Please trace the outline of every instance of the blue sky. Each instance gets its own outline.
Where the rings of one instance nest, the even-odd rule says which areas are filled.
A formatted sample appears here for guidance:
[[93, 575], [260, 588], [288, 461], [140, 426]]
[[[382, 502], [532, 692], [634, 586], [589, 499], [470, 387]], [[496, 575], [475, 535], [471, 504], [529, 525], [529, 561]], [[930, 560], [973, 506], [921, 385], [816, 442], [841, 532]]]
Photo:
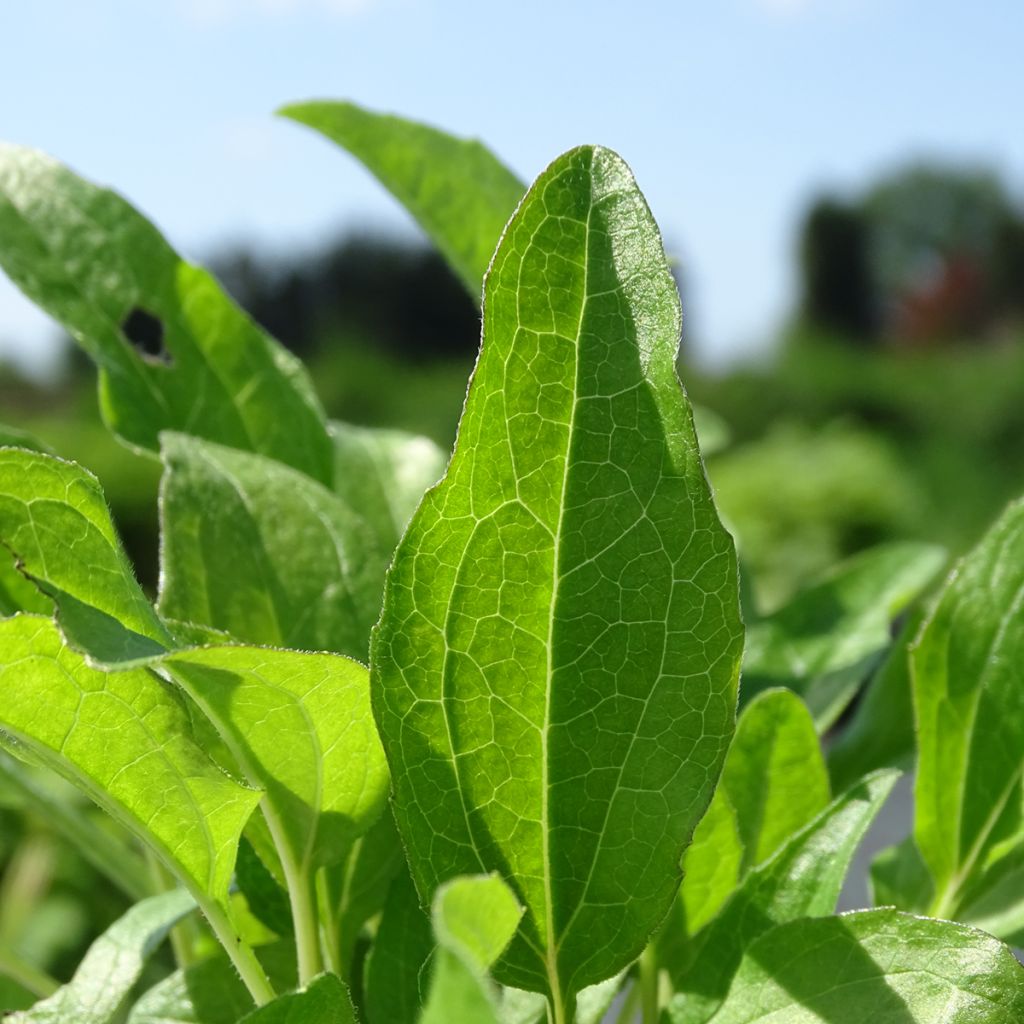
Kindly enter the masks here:
[[[680, 0], [673, 2], [400, 0], [36, 0], [5, 4], [0, 25], [0, 138], [45, 148], [91, 178], [114, 185], [157, 222], [177, 247], [195, 259], [234, 241], [252, 241], [275, 251], [311, 247], [346, 224], [409, 231], [404, 214], [360, 167], [311, 133], [271, 115], [282, 102], [318, 97], [346, 98], [484, 138], [523, 178], [530, 179], [558, 153], [582, 141], [614, 147], [630, 162], [671, 247], [683, 260], [688, 276], [685, 332], [705, 360], [722, 360], [764, 345], [792, 299], [794, 226], [810, 195], [824, 187], [855, 191], [879, 172], [921, 155], [995, 167], [1024, 192], [1024, 139], [1019, 108], [1024, 95], [1024, 5], [1018, 0]], [[0, 356], [42, 367], [51, 354], [47, 323], [0, 277]]]

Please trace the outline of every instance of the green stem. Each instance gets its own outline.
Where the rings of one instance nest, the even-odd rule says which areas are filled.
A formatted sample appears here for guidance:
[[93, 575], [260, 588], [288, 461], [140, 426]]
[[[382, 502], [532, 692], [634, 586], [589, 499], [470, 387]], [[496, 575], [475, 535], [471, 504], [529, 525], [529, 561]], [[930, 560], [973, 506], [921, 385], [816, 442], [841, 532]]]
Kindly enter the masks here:
[[657, 1024], [659, 1017], [659, 993], [658, 964], [654, 944], [650, 943], [639, 959], [639, 976], [636, 986], [639, 990], [642, 1008], [642, 1016], [643, 1024]]
[[243, 941], [231, 924], [225, 912], [219, 904], [204, 899], [201, 904], [201, 908], [215, 935], [235, 967], [256, 1005], [261, 1006], [273, 1000], [276, 995], [263, 968], [249, 944]]
[[[201, 926], [195, 914], [189, 914], [170, 930], [169, 939], [177, 967], [184, 969], [197, 962], [198, 958], [195, 954], [196, 941], [201, 933]], [[147, 847], [145, 853], [154, 892], [163, 892], [171, 890], [179, 884], [176, 878], [163, 864], [152, 850]]]
[[2, 951], [0, 955], [0, 973], [12, 979], [40, 999], [51, 995], [60, 987], [60, 983], [44, 971], [27, 962], [11, 951]]
[[641, 987], [638, 981], [634, 980], [627, 991], [621, 1007], [615, 1019], [615, 1024], [634, 1024], [635, 1018], [640, 1005]]
[[304, 987], [323, 970], [315, 889], [309, 870], [290, 869], [288, 862], [283, 861], [294, 924], [300, 986]]
[[321, 924], [322, 951], [326, 968], [340, 977], [347, 985], [349, 982], [349, 965], [342, 963], [342, 952], [339, 916], [337, 912], [338, 908], [331, 904], [329, 887], [324, 870], [318, 873], [316, 888], [316, 896]]

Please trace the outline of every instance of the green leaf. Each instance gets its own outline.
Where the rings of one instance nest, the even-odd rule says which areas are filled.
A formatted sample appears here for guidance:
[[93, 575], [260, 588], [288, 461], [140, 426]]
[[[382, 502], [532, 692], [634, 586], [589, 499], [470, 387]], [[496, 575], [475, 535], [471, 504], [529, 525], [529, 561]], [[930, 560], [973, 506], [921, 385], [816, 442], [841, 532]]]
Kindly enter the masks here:
[[915, 841], [934, 882], [935, 896], [931, 911], [937, 917], [954, 917], [966, 890], [1001, 845], [1024, 837], [1022, 778], [1024, 771], [1024, 691], [1019, 682], [1024, 646], [1024, 502], [1016, 502], [1005, 513], [951, 575], [910, 656], [918, 730], [918, 759], [915, 783]]
[[53, 614], [53, 604], [34, 584], [17, 569], [15, 557], [4, 548], [0, 538], [0, 617], [7, 617], [23, 611], [46, 615]]
[[[959, 925], [907, 916], [886, 908], [824, 918], [792, 921], [768, 932], [749, 947], [722, 1009], [713, 1018], [714, 1024], [862, 1024], [866, 1021], [912, 1024], [1016, 1024], [1024, 1018], [1024, 972], [1007, 947], [983, 933]], [[675, 1024], [687, 1018], [674, 1015]]]
[[911, 768], [915, 751], [914, 715], [912, 705], [908, 646], [919, 631], [925, 615], [924, 609], [918, 605], [909, 613], [885, 659], [869, 683], [850, 720], [829, 745], [827, 759], [833, 787], [838, 791], [846, 788], [868, 772], [884, 767], [894, 767], [902, 770]]
[[379, 615], [383, 581], [391, 549], [382, 545], [365, 518], [320, 483], [271, 459], [178, 434], [166, 433], [161, 436], [165, 472], [161, 488], [161, 613], [170, 619], [188, 621], [226, 632], [239, 640], [309, 651], [336, 651], [366, 661], [370, 630]]
[[911, 835], [901, 842], [883, 850], [873, 859], [870, 869], [870, 885], [873, 906], [892, 906], [900, 910], [923, 914], [932, 900], [933, 894], [932, 882]]
[[447, 456], [432, 440], [402, 431], [361, 427], [332, 421], [329, 427], [335, 450], [335, 491], [344, 502], [376, 530], [381, 544], [389, 558], [426, 490], [440, 479], [447, 462]]
[[374, 113], [347, 102], [316, 101], [288, 105], [278, 113], [318, 131], [360, 160], [418, 221], [475, 299], [480, 295], [482, 281], [501, 233], [524, 193], [526, 187], [479, 141], [458, 138], [428, 126], [394, 116]]
[[498, 1024], [498, 1007], [496, 993], [487, 976], [488, 971], [512, 939], [523, 912], [511, 890], [497, 875], [460, 877], [444, 884], [436, 892], [432, 909], [433, 930], [439, 946], [434, 962], [430, 990], [419, 1020], [421, 1024], [447, 1024], [453, 1020], [464, 1024]]
[[772, 690], [761, 693], [743, 711], [727, 755], [721, 779], [707, 814], [698, 826], [684, 860], [681, 892], [687, 928], [692, 935], [711, 919], [748, 871], [771, 856], [787, 839], [814, 819], [829, 803], [829, 782], [814, 724], [803, 702], [789, 690]]
[[162, 662], [215, 725], [251, 784], [266, 790], [264, 809], [280, 853], [289, 852], [292, 866], [304, 872], [343, 856], [351, 840], [371, 826], [383, 809], [388, 787], [387, 767], [371, 716], [367, 668], [342, 656], [237, 646], [188, 650], [169, 655]]
[[0, 622], [0, 727], [8, 731], [44, 763], [72, 782], [158, 853], [209, 912], [211, 901], [225, 909], [239, 835], [261, 795], [226, 777], [190, 739], [187, 713], [168, 685], [143, 668], [110, 673], [95, 670], [63, 642], [52, 620], [23, 614]]
[[30, 1010], [5, 1018], [12, 1024], [114, 1024], [125, 1000], [138, 980], [145, 964], [166, 936], [171, 927], [196, 905], [186, 890], [175, 890], [139, 902], [94, 942], [69, 983]]
[[435, 945], [429, 916], [420, 905], [416, 891], [408, 872], [404, 870], [392, 882], [366, 966], [364, 992], [366, 1014], [369, 1024], [415, 1024], [428, 993], [430, 968], [433, 962]]
[[744, 658], [742, 699], [747, 700], [761, 690], [774, 686], [787, 686], [803, 696], [821, 732], [830, 727], [891, 642], [890, 622], [926, 588], [946, 559], [942, 549], [926, 544], [899, 542], [876, 547], [843, 562], [816, 585], [804, 590], [777, 612], [752, 624], [747, 631], [747, 645]]
[[256, 919], [279, 936], [287, 936], [293, 933], [294, 928], [287, 891], [278, 881], [263, 862], [249, 838], [243, 836], [239, 847], [235, 871], [237, 888], [245, 898], [249, 910]]
[[1017, 947], [1024, 945], [1024, 844], [1018, 844], [988, 868], [967, 894], [957, 915], [962, 921], [987, 932]]
[[16, 554], [22, 571], [56, 602], [62, 631], [73, 646], [103, 663], [131, 662], [157, 655], [173, 642], [144, 595], [116, 534], [98, 481], [91, 473], [76, 464], [43, 454], [15, 449], [0, 449], [0, 541]]
[[674, 1020], [679, 1024], [703, 1024], [714, 1017], [749, 944], [772, 926], [803, 917], [832, 914], [856, 849], [898, 777], [896, 772], [883, 770], [834, 800], [817, 818], [794, 836], [769, 860], [752, 870], [719, 914], [698, 937], [695, 953], [688, 964], [667, 965], [680, 992], [672, 1001]]
[[239, 1024], [357, 1024], [355, 1013], [348, 990], [336, 975], [324, 974], [313, 980], [304, 990], [282, 996], [242, 1018]]
[[4, 424], [0, 424], [0, 447], [12, 447], [24, 449], [50, 454], [55, 454], [49, 446], [30, 433], [21, 429]]
[[674, 370], [680, 323], [678, 298], [652, 217], [625, 163], [605, 148], [583, 147], [560, 157], [537, 181], [515, 215], [495, 256], [485, 287], [484, 340], [447, 476], [421, 503], [395, 556], [372, 649], [374, 708], [395, 779], [394, 808], [418, 888], [427, 895], [454, 875], [500, 872], [526, 908], [520, 931], [495, 971], [501, 982], [550, 994], [559, 1023], [579, 989], [615, 974], [635, 958], [669, 909], [679, 886], [681, 855], [709, 800], [732, 730], [742, 633], [734, 549], [716, 515], [695, 440], [690, 410]]
[[156, 451], [161, 430], [176, 430], [275, 458], [329, 485], [332, 477], [332, 453], [323, 414], [302, 365], [244, 315], [208, 273], [181, 260], [152, 224], [115, 193], [90, 184], [53, 159], [27, 148], [0, 145], [0, 265], [28, 297], [62, 323], [100, 367], [100, 407], [108, 425], [130, 444]]

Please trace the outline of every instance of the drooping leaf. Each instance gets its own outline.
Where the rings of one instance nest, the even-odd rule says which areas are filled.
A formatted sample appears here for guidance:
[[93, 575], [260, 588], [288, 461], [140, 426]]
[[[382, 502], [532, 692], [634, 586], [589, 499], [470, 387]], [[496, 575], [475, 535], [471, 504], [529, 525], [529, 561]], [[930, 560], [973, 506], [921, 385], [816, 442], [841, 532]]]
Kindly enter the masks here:
[[92, 944], [70, 982], [28, 1011], [11, 1015], [6, 1020], [12, 1024], [116, 1024], [122, 1005], [141, 975], [146, 962], [164, 939], [172, 926], [196, 906], [192, 897], [183, 889], [151, 897], [135, 905]]
[[173, 641], [144, 596], [116, 534], [99, 483], [93, 475], [76, 464], [43, 454], [14, 449], [0, 449], [0, 541], [16, 555], [23, 572], [55, 601], [63, 633], [75, 647], [99, 661], [110, 663], [134, 661], [157, 655]]
[[1024, 839], [1022, 775], [1024, 768], [1024, 691], [1019, 670], [1024, 653], [1024, 502], [1016, 502], [1005, 513], [951, 575], [910, 656], [918, 734], [918, 758], [915, 782], [915, 843], [934, 881], [933, 915], [954, 917], [966, 890], [1000, 845]]
[[161, 435], [165, 471], [161, 488], [161, 589], [159, 608], [163, 615], [225, 631], [240, 640], [307, 651], [335, 651], [366, 661], [370, 630], [379, 615], [384, 575], [391, 549], [383, 547], [365, 518], [319, 482], [271, 459], [173, 433]]
[[347, 989], [336, 975], [324, 974], [315, 979], [301, 991], [283, 995], [242, 1018], [239, 1024], [357, 1024], [355, 1012]]
[[422, 908], [409, 873], [403, 869], [392, 882], [366, 966], [364, 989], [365, 1007], [368, 1024], [416, 1024], [428, 993], [435, 946], [429, 915]]
[[912, 767], [915, 748], [914, 716], [912, 704], [908, 646], [919, 631], [924, 618], [924, 609], [919, 605], [910, 611], [889, 652], [868, 685], [850, 720], [829, 745], [827, 759], [833, 787], [838, 791], [846, 788], [867, 773], [883, 767], [895, 767], [903, 770]]
[[673, 976], [679, 993], [672, 1001], [673, 1020], [678, 1024], [700, 1024], [713, 1019], [748, 946], [760, 935], [777, 924], [800, 918], [833, 913], [844, 880], [859, 843], [896, 781], [897, 773], [883, 770], [834, 800], [819, 816], [793, 837], [773, 857], [750, 872], [716, 918], [699, 934], [694, 954], [687, 964], [665, 965]]
[[830, 793], [825, 765], [814, 724], [803, 702], [789, 690], [767, 690], [747, 705], [739, 719], [710, 808], [698, 826], [684, 860], [681, 892], [687, 931], [693, 935], [711, 919], [748, 871], [771, 856], [787, 839], [814, 819], [828, 804]]
[[397, 430], [370, 428], [335, 422], [329, 424], [335, 452], [335, 492], [377, 532], [379, 540], [389, 559], [426, 489], [440, 480], [448, 458], [435, 443], [427, 438]]
[[922, 592], [942, 566], [945, 556], [942, 549], [927, 544], [896, 542], [873, 548], [842, 563], [818, 584], [802, 591], [780, 610], [750, 625], [744, 657], [742, 700], [747, 700], [766, 687], [785, 686], [795, 690], [807, 703], [821, 732], [828, 728], [836, 719], [891, 642], [890, 625], [894, 618]]
[[479, 299], [482, 281], [502, 231], [525, 192], [525, 187], [480, 141], [457, 138], [435, 128], [395, 116], [374, 113], [347, 102], [316, 101], [287, 105], [278, 113], [318, 131], [359, 159], [417, 220], [475, 299]]
[[[715, 1024], [877, 1024], [1015, 1024], [1024, 1018], [1024, 970], [1007, 947], [983, 933], [960, 925], [907, 916], [888, 909], [788, 922], [764, 934], [748, 948], [723, 1006], [713, 1019]], [[676, 1014], [674, 1024], [688, 1019]]]
[[372, 721], [367, 668], [342, 656], [237, 646], [194, 649], [169, 655], [162, 662], [216, 726], [250, 783], [265, 790], [264, 813], [286, 870], [297, 870], [301, 877], [343, 855], [352, 839], [365, 831], [380, 815], [387, 795], [388, 779], [386, 762]]
[[419, 1020], [420, 1024], [448, 1024], [451, 1020], [464, 1024], [499, 1024], [497, 994], [486, 974], [514, 936], [523, 911], [510, 889], [497, 875], [460, 877], [444, 884], [436, 892], [432, 909], [433, 931], [439, 947], [434, 961], [429, 992]]
[[208, 273], [181, 260], [152, 224], [115, 193], [88, 183], [53, 159], [27, 148], [0, 146], [0, 266], [29, 297], [64, 325], [100, 368], [100, 405], [107, 424], [130, 444], [156, 451], [161, 430], [176, 430], [272, 457], [330, 485], [332, 477], [332, 453], [323, 414], [302, 365], [244, 315]]
[[178, 696], [148, 670], [136, 669], [107, 673], [90, 668], [81, 656], [64, 644], [53, 621], [38, 616], [21, 615], [0, 621], [0, 728], [9, 732], [43, 762], [73, 783], [155, 850], [197, 897], [225, 908], [239, 835], [261, 794], [232, 781], [212, 763], [190, 737], [188, 718]]
[[707, 803], [731, 733], [741, 642], [735, 555], [715, 513], [674, 362], [680, 325], [678, 298], [653, 220], [626, 166], [608, 150], [585, 146], [560, 157], [537, 181], [515, 215], [494, 258], [485, 289], [483, 344], [447, 476], [422, 502], [396, 553], [372, 650], [375, 711], [395, 777], [395, 812], [418, 887], [426, 895], [454, 875], [500, 872], [526, 908], [521, 930], [495, 970], [501, 982], [549, 993], [561, 1013], [580, 988], [615, 974], [635, 958], [676, 897], [683, 849]]

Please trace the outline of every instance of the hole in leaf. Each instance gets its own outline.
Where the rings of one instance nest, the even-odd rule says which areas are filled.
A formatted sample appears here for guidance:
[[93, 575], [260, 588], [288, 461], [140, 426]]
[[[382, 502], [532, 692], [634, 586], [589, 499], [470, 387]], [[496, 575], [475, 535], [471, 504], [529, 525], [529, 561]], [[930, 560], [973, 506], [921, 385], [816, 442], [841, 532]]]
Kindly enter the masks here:
[[164, 343], [164, 326], [159, 317], [139, 307], [134, 307], [121, 323], [121, 330], [126, 339], [145, 360], [151, 363], [168, 366], [172, 363], [172, 358]]

